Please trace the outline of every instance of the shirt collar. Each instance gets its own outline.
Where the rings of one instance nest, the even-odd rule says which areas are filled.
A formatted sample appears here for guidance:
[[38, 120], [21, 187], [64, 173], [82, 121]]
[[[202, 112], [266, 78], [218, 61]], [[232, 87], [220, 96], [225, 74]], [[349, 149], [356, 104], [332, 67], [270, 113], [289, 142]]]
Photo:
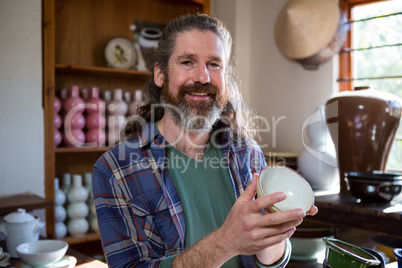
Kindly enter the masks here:
[[142, 131], [138, 137], [139, 144], [140, 148], [148, 145], [153, 142], [158, 143], [156, 144], [165, 146], [165, 139], [162, 135], [158, 130], [158, 129], [154, 127], [154, 123], [150, 121]]

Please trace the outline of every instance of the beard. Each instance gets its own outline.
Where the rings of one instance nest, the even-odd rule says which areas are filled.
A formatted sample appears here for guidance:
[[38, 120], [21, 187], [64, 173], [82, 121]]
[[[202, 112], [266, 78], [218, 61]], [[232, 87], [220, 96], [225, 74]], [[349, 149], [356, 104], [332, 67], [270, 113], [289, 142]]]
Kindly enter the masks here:
[[[209, 83], [207, 84], [196, 83], [192, 85], [184, 86], [180, 87], [177, 96], [172, 95], [169, 90], [169, 82], [165, 81], [162, 89], [161, 98], [161, 102], [163, 106], [175, 123], [179, 125], [184, 130], [190, 132], [199, 132], [210, 131], [214, 125], [220, 118], [221, 113], [227, 102], [227, 91], [224, 96], [220, 96], [217, 87]], [[203, 93], [209, 96], [209, 100], [190, 100], [186, 98], [186, 95], [193, 93]]]

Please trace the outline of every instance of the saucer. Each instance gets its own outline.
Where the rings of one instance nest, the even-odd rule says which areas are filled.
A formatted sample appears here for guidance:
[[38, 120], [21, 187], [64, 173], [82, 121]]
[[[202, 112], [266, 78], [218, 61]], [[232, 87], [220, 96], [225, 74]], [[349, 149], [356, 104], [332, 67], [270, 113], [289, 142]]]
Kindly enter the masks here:
[[15, 267], [16, 268], [50, 268], [48, 267], [57, 268], [72, 268], [76, 266], [77, 260], [74, 256], [69, 256], [67, 255], [58, 261], [59, 262], [49, 264], [45, 266], [33, 266], [23, 263], [22, 261], [18, 263]]
[[9, 253], [3, 251], [2, 254], [2, 256], [0, 258], [0, 267], [8, 267], [6, 266], [10, 265], [9, 259], [10, 261], [10, 257]]

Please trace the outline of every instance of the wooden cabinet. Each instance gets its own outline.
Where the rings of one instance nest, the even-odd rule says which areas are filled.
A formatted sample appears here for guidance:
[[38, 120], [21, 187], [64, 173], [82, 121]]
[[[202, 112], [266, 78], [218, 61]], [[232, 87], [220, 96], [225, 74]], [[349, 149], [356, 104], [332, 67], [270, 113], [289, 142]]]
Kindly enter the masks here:
[[[125, 91], [133, 91], [143, 86], [151, 73], [142, 71], [114, 69], [108, 68], [104, 55], [104, 47], [112, 37], [121, 36], [133, 40], [133, 32], [129, 29], [136, 19], [165, 24], [175, 17], [183, 14], [200, 12], [209, 13], [209, 0], [67, 0], [43, 0], [43, 100], [45, 127], [45, 194], [47, 199], [54, 200], [54, 177], [61, 177], [63, 173], [80, 174], [91, 171], [94, 163], [107, 148], [54, 148], [54, 112], [53, 104], [56, 91], [62, 88], [69, 88], [73, 85], [77, 85], [81, 88], [90, 88], [97, 85], [101, 91], [121, 88]], [[46, 216], [47, 228], [49, 237], [54, 237], [54, 209], [47, 209]], [[67, 237], [66, 239], [70, 244], [74, 244], [99, 240], [99, 236], [95, 234], [90, 234], [80, 238]]]

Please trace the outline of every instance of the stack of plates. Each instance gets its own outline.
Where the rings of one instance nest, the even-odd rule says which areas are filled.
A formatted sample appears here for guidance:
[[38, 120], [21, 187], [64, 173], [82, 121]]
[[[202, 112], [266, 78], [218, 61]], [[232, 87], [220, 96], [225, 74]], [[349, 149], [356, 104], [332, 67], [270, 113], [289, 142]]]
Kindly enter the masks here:
[[3, 252], [3, 250], [0, 246], [0, 267], [6, 267], [11, 264], [10, 263], [9, 260], [10, 260], [10, 256], [9, 253], [5, 252]]

